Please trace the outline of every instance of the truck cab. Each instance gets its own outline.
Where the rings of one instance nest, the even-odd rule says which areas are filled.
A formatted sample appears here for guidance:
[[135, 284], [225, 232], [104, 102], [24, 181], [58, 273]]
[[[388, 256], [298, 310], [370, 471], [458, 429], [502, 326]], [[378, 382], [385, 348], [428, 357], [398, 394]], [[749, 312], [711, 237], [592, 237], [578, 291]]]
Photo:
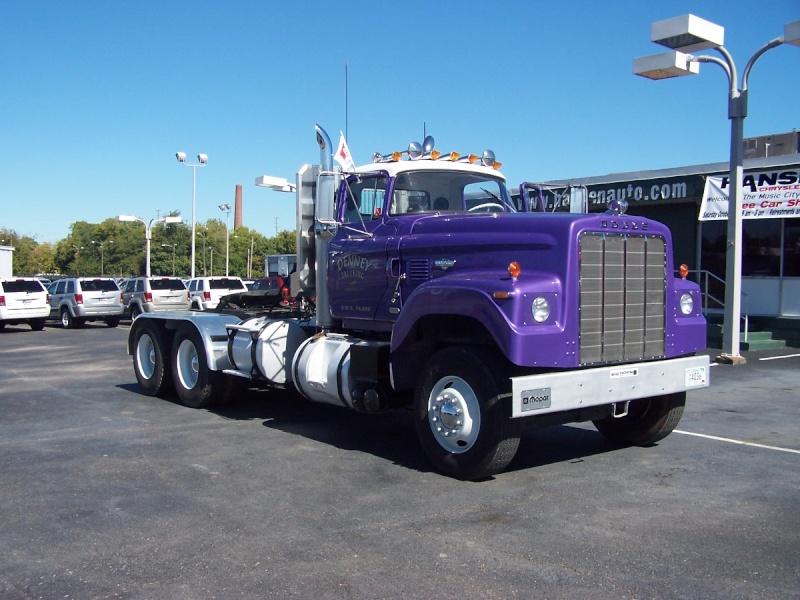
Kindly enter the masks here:
[[321, 164], [303, 164], [296, 177], [297, 223], [296, 306], [291, 309], [252, 303], [248, 294], [229, 296], [228, 308], [216, 311], [142, 315], [132, 323], [128, 347], [138, 382], [146, 394], [160, 395], [172, 387], [182, 402], [196, 408], [226, 399], [241, 381], [296, 390], [307, 399], [372, 414], [404, 405], [411, 408], [419, 442], [434, 469], [457, 478], [478, 479], [500, 472], [510, 464], [519, 444], [521, 428], [591, 420], [603, 435], [619, 444], [649, 445], [670, 434], [681, 418], [687, 391], [709, 385], [709, 356], [696, 355], [706, 344], [698, 285], [676, 276], [669, 228], [649, 219], [628, 215], [620, 202], [603, 214], [585, 214], [576, 195], [569, 212], [545, 212], [529, 201], [512, 201], [492, 152], [477, 155], [439, 154], [430, 139], [403, 152], [375, 155], [373, 164], [343, 169], [333, 167], [334, 150], [325, 131], [316, 126]]

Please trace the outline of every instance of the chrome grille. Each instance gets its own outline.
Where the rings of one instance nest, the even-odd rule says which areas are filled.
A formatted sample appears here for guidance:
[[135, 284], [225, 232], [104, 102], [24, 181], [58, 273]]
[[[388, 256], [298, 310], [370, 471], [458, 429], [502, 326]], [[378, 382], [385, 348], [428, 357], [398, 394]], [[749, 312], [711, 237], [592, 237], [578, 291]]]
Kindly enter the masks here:
[[581, 364], [608, 363], [663, 357], [665, 353], [666, 242], [662, 237], [636, 234], [585, 233], [580, 236], [580, 299], [579, 303], [580, 349], [579, 359]]

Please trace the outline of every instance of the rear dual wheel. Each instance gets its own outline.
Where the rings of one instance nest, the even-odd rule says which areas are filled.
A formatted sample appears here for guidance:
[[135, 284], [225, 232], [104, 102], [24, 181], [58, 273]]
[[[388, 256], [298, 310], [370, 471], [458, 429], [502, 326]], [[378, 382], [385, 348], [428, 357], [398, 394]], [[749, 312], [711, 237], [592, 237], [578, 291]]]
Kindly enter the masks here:
[[169, 388], [171, 373], [168, 362], [168, 354], [165, 350], [163, 335], [159, 329], [149, 324], [146, 324], [138, 328], [134, 336], [133, 351], [134, 370], [138, 383], [146, 395], [153, 396], [163, 395]]
[[172, 365], [172, 372], [175, 390], [182, 403], [190, 408], [199, 408], [227, 402], [233, 394], [243, 389], [245, 380], [216, 371], [212, 371], [208, 365], [206, 350], [200, 335], [195, 328], [186, 328], [177, 333], [173, 342]]

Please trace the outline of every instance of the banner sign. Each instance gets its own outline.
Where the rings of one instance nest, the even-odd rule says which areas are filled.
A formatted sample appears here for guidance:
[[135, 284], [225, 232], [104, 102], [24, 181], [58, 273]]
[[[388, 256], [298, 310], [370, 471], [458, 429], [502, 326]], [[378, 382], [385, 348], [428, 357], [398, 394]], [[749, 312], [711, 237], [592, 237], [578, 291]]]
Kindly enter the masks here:
[[[786, 170], [788, 171], [766, 171], [745, 174], [742, 181], [742, 218], [749, 219], [800, 217], [800, 171]], [[728, 175], [707, 176], [700, 211], [699, 221], [727, 220], [729, 179]]]
[[[586, 186], [589, 212], [601, 212], [606, 210], [608, 202], [615, 200], [626, 200], [632, 208], [636, 204], [663, 204], [700, 197], [704, 186], [703, 176], [699, 175], [687, 175], [641, 180], [624, 181], [598, 184], [584, 183], [580, 180], [575, 180], [576, 185]], [[564, 187], [550, 187], [544, 184], [543, 194], [547, 212], [569, 211], [569, 199]]]

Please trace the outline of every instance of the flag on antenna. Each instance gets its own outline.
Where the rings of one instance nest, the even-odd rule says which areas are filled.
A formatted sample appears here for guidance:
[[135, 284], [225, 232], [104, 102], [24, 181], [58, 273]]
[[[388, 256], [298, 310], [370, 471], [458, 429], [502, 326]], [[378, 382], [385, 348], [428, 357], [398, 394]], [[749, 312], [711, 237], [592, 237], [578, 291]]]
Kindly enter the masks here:
[[341, 166], [344, 171], [355, 171], [355, 165], [353, 161], [352, 156], [346, 142], [344, 134], [340, 131], [340, 141], [336, 153], [334, 154], [334, 158]]

